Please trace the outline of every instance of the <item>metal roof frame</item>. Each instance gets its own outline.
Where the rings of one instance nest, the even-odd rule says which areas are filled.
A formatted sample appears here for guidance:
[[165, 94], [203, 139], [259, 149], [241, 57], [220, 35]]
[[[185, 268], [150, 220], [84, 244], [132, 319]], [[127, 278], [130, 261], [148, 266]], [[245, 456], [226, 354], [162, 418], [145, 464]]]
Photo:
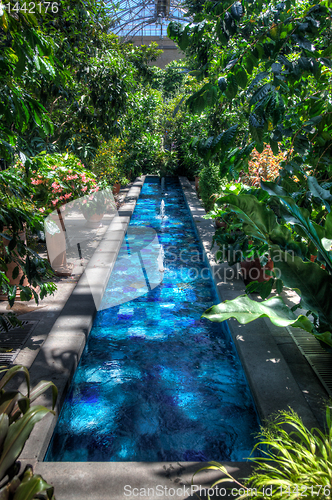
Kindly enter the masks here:
[[167, 27], [170, 21], [176, 21], [184, 23], [189, 23], [188, 19], [184, 17], [185, 11], [180, 0], [106, 0], [105, 2], [111, 11], [114, 9], [114, 25], [113, 32], [120, 36], [123, 41], [129, 41], [134, 37], [141, 36], [143, 38], [149, 36], [163, 38], [167, 36]]

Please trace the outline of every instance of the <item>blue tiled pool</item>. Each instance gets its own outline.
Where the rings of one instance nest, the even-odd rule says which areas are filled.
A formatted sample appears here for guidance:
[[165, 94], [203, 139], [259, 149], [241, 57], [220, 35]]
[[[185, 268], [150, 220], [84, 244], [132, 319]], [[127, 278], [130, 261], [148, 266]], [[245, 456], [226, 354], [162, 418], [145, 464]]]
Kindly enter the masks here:
[[[145, 182], [104, 297], [58, 422], [46, 456], [45, 461], [173, 461], [242, 460], [249, 456], [254, 444], [254, 435], [258, 430], [258, 422], [251, 395], [225, 323], [221, 325], [201, 319], [201, 314], [217, 300], [211, 276], [207, 270], [178, 179], [168, 178], [163, 196], [158, 178], [148, 178]], [[134, 258], [139, 248], [139, 272], [129, 265], [129, 258]], [[160, 253], [156, 252], [156, 245], [164, 249], [164, 259], [160, 261]], [[165, 204], [165, 217], [160, 216], [162, 198]], [[152, 265], [158, 255], [158, 267]], [[153, 242], [154, 230], [157, 235]]]

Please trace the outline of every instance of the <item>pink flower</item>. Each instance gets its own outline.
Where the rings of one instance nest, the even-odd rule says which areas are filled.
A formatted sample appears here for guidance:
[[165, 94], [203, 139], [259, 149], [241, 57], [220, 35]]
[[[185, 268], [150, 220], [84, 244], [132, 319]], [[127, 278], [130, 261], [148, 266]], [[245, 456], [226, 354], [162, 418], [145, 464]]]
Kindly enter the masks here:
[[87, 186], [84, 186], [81, 190], [83, 191], [81, 192], [86, 192], [87, 190]]
[[57, 200], [52, 200], [52, 204], [55, 205], [59, 202], [59, 199], [55, 199]]
[[72, 195], [72, 193], [68, 193], [64, 195], [65, 200], [66, 199], [69, 199]]
[[45, 208], [39, 208], [38, 210], [43, 213], [44, 211], [45, 213]]

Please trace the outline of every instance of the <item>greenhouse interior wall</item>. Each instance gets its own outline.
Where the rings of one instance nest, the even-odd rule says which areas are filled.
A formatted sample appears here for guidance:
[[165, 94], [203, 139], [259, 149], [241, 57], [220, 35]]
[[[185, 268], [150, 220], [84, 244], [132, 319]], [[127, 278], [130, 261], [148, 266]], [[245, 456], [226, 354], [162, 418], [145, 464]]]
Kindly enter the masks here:
[[162, 69], [173, 60], [177, 60], [181, 59], [184, 55], [178, 48], [172, 40], [167, 37], [153, 36], [143, 36], [139, 35], [133, 37], [132, 41], [135, 46], [145, 45], [149, 45], [153, 42], [158, 43], [159, 49], [163, 49], [163, 52], [159, 58], [150, 64], [158, 67]]

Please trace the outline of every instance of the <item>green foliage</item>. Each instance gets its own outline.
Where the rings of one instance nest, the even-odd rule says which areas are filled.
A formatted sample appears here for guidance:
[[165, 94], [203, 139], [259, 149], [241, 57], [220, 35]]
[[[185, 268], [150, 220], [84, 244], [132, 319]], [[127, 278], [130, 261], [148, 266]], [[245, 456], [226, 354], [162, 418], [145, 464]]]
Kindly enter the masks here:
[[[209, 108], [213, 96], [207, 97], [216, 89], [217, 93], [216, 100], [223, 109], [224, 115], [232, 118], [239, 125], [235, 142], [239, 146], [243, 135], [249, 133], [258, 151], [262, 150], [263, 144], [270, 143], [273, 151], [277, 153], [278, 143], [289, 152], [288, 164], [293, 156], [300, 155], [299, 170], [311, 169], [322, 174], [328, 169], [331, 143], [331, 105], [328, 97], [331, 86], [331, 4], [326, 0], [314, 5], [310, 1], [290, 0], [283, 2], [276, 0], [271, 3], [244, 1], [235, 3], [224, 1], [217, 4], [186, 0], [185, 5], [194, 22], [184, 27], [172, 22], [169, 27], [169, 36], [185, 51], [188, 61], [200, 79], [207, 77], [202, 86], [188, 100], [191, 110], [200, 113]], [[215, 135], [222, 131], [217, 126]], [[237, 110], [237, 117], [232, 114]]]
[[93, 162], [91, 169], [96, 176], [98, 180], [105, 180], [112, 187], [117, 181], [121, 184], [127, 184], [128, 180], [126, 176], [130, 177], [131, 171], [126, 167], [127, 149], [127, 143], [122, 139], [115, 137], [109, 141], [102, 144], [99, 148]]
[[125, 161], [127, 168], [135, 172], [135, 174], [154, 174], [162, 176], [165, 175], [172, 175], [176, 167], [176, 152], [172, 152], [165, 150], [163, 137], [159, 134], [152, 134], [146, 133], [139, 138], [134, 144], [134, 147], [129, 151]]
[[150, 83], [152, 88], [161, 91], [165, 99], [167, 100], [172, 98], [181, 92], [188, 79], [187, 73], [189, 70], [185, 68], [184, 62], [180, 60], [181, 61], [173, 61], [166, 65], [165, 69], [161, 69], [157, 67], [152, 67], [150, 71], [151, 71]]
[[199, 177], [199, 187], [200, 195], [204, 204], [206, 211], [211, 210], [214, 205], [215, 199], [221, 191], [221, 180], [219, 174], [219, 167], [214, 164], [210, 163], [205, 165], [201, 171]]
[[[0, 46], [1, 50], [0, 71], [0, 159], [8, 161], [16, 148], [20, 146], [20, 141], [28, 131], [36, 129], [42, 135], [52, 133], [52, 125], [44, 107], [35, 94], [31, 85], [26, 85], [26, 78], [33, 80], [34, 76], [38, 71], [42, 76], [43, 80], [49, 84], [57, 77], [62, 82], [63, 75], [60, 71], [56, 71], [56, 63], [54, 58], [52, 42], [40, 30], [38, 26], [44, 15], [40, 13], [32, 14], [28, 11], [8, 12], [5, 7], [0, 18]], [[49, 21], [51, 16], [45, 14], [45, 18]]]
[[[229, 194], [216, 200], [217, 207], [227, 205], [226, 210], [236, 215], [242, 223], [241, 227], [244, 233], [256, 240], [257, 248], [262, 248], [268, 252], [274, 264], [274, 277], [269, 281], [270, 292], [274, 283], [278, 286], [278, 291], [282, 289], [282, 284], [297, 291], [301, 298], [300, 306], [306, 308], [308, 316], [311, 312], [313, 319], [309, 327], [306, 322], [305, 329], [330, 346], [332, 342], [332, 323], [330, 293], [332, 285], [332, 278], [329, 272], [310, 260], [309, 249], [302, 241], [297, 241], [297, 236], [284, 224], [279, 223], [275, 213], [266, 204], [266, 200], [261, 201], [251, 194]], [[297, 224], [320, 253], [323, 245], [320, 239], [326, 235], [330, 236], [330, 217], [326, 222], [326, 229], [312, 223], [308, 216], [308, 212], [297, 206], [291, 197], [280, 197], [287, 209], [284, 215], [285, 219], [293, 224]], [[226, 308], [229, 313], [232, 309], [234, 304], [234, 311], [237, 315], [237, 298]], [[323, 252], [328, 254], [325, 261], [328, 265], [330, 251], [323, 248]], [[274, 309], [270, 316], [272, 317], [278, 312]], [[295, 325], [302, 327], [303, 323]], [[280, 313], [280, 322], [283, 317]], [[265, 304], [257, 306], [263, 307]]]
[[[20, 289], [21, 300], [29, 300], [33, 297], [37, 303], [47, 295], [55, 292], [56, 286], [49, 281], [53, 274], [49, 263], [30, 248], [21, 239], [19, 233], [26, 229], [41, 229], [43, 225], [42, 216], [37, 214], [35, 206], [31, 203], [31, 191], [28, 183], [22, 174], [18, 175], [16, 169], [12, 168], [0, 173], [0, 231], [2, 239], [0, 243], [2, 251], [0, 255], [0, 286], [3, 294], [8, 294], [9, 305], [13, 305], [17, 289]], [[18, 274], [18, 268], [22, 268], [23, 274], [18, 285], [10, 285], [6, 274], [9, 262], [14, 262], [18, 265], [13, 272]], [[28, 281], [28, 286], [23, 285], [25, 277]], [[39, 293], [35, 291], [39, 286]]]
[[80, 157], [82, 161], [90, 164], [100, 143], [120, 133], [119, 117], [126, 111], [130, 94], [140, 81], [146, 81], [150, 61], [155, 59], [160, 53], [155, 44], [150, 47], [137, 47], [121, 44], [116, 36], [109, 32], [113, 22], [108, 7], [97, 0], [60, 0], [57, 4], [59, 12], [41, 12], [36, 3], [35, 15], [29, 14], [29, 9], [9, 12], [6, 4], [0, 20], [0, 46], [2, 53], [0, 64], [0, 159], [5, 166], [11, 163], [15, 152], [23, 154], [22, 161], [41, 152], [68, 151]]
[[[31, 167], [26, 178], [31, 193], [30, 197], [38, 210], [46, 215], [62, 205], [87, 194], [96, 186], [96, 178], [91, 172], [87, 170], [78, 158], [71, 154], [61, 154], [59, 153], [47, 154], [45, 152], [34, 157], [30, 163]], [[12, 170], [18, 178], [20, 176], [25, 177], [26, 172], [22, 163], [18, 162]]]
[[281, 297], [273, 297], [262, 302], [258, 302], [251, 299], [245, 294], [229, 301], [225, 301], [208, 309], [202, 316], [214, 322], [221, 322], [233, 317], [242, 324], [246, 324], [259, 318], [264, 317], [268, 317], [273, 324], [280, 327], [290, 326], [300, 328], [315, 335], [320, 340], [321, 340], [332, 347], [332, 336], [330, 332], [317, 333], [308, 318], [304, 315], [296, 316], [292, 310], [286, 305]]
[[[21, 472], [20, 465], [17, 461], [36, 423], [40, 421], [46, 414], [54, 412], [40, 405], [31, 405], [35, 400], [50, 388], [52, 389], [53, 409], [57, 398], [57, 389], [53, 383], [44, 381], [39, 382], [35, 388], [31, 391], [29, 373], [27, 369], [19, 364], [9, 369], [0, 369], [3, 376], [0, 382], [0, 478], [1, 484], [0, 497], [9, 500], [54, 499], [53, 488], [39, 475], [35, 475], [30, 464]], [[18, 390], [5, 391], [5, 387], [15, 375], [20, 373], [24, 375], [27, 386], [27, 394], [23, 394]]]
[[326, 411], [326, 427], [325, 432], [315, 428], [309, 431], [304, 425], [300, 417], [292, 410], [287, 411], [283, 410], [279, 412], [262, 428], [258, 437], [259, 441], [254, 449], [259, 449], [262, 456], [251, 459], [256, 466], [252, 475], [241, 483], [233, 478], [224, 465], [217, 462], [210, 462], [208, 466], [201, 468], [195, 475], [200, 471], [215, 470], [222, 472], [226, 477], [216, 481], [211, 487], [230, 481], [234, 481], [241, 492], [236, 498], [242, 500], [253, 495], [259, 499], [283, 500], [285, 498], [297, 499], [304, 495], [311, 499], [315, 498], [319, 500], [332, 500], [332, 457], [331, 453], [332, 437], [332, 428], [329, 406]]

